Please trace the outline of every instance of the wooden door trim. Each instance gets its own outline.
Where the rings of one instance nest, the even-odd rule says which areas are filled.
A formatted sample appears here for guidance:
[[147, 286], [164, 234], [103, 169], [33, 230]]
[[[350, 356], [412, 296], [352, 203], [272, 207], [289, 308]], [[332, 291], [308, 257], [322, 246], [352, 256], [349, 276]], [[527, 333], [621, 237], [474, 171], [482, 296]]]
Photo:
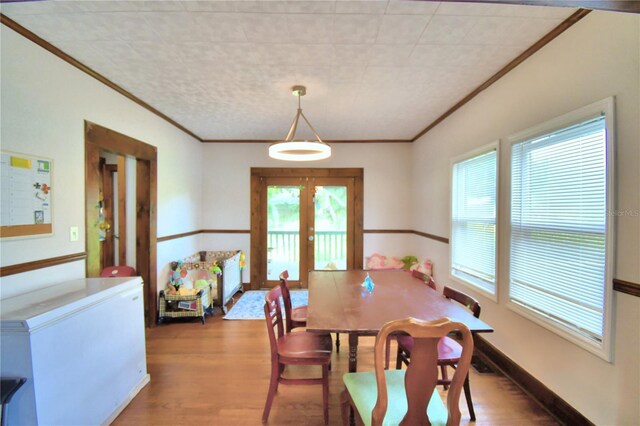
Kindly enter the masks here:
[[251, 176], [270, 177], [300, 177], [304, 178], [309, 177], [347, 177], [362, 178], [364, 173], [363, 168], [251, 168]]
[[126, 246], [127, 236], [126, 205], [126, 157], [123, 155], [118, 155], [117, 163], [118, 179], [118, 221], [119, 219], [118, 228], [118, 259], [120, 265], [126, 265]]
[[98, 201], [99, 191], [99, 177], [98, 173], [99, 153], [103, 150], [121, 156], [125, 155], [134, 157], [138, 160], [138, 165], [142, 164], [149, 177], [149, 186], [137, 185], [137, 200], [144, 205], [137, 207], [137, 244], [142, 244], [149, 255], [149, 259], [144, 260], [139, 257], [137, 267], [139, 275], [143, 277], [145, 300], [146, 322], [147, 326], [154, 326], [157, 309], [157, 188], [157, 148], [138, 140], [85, 120], [85, 200], [86, 266], [86, 277], [98, 277], [100, 272], [96, 266], [96, 259], [99, 252], [97, 233], [88, 231], [97, 223], [97, 211], [95, 207]]
[[262, 278], [266, 273], [261, 261], [264, 256], [263, 249], [260, 239], [262, 231], [266, 228], [266, 216], [260, 207], [266, 205], [266, 189], [265, 181], [267, 177], [299, 177], [303, 178], [322, 177], [350, 177], [354, 179], [354, 227], [353, 231], [354, 235], [354, 268], [359, 269], [363, 268], [363, 186], [364, 168], [251, 168], [250, 174], [251, 196], [250, 204], [251, 216], [250, 246], [251, 250], [250, 262], [251, 266], [251, 289], [258, 290], [262, 284]]
[[[110, 227], [106, 232], [105, 240], [103, 244], [102, 261], [100, 270], [106, 267], [115, 265], [115, 252], [114, 248], [115, 242], [114, 236], [115, 228], [114, 218], [115, 216], [114, 207], [115, 205], [113, 197], [114, 188], [113, 183], [113, 173], [117, 171], [117, 165], [111, 164], [106, 164], [106, 160], [101, 157], [100, 159], [102, 174], [102, 188], [103, 196], [104, 220]], [[105, 249], [109, 248], [109, 253]], [[109, 239], [111, 240], [109, 244]]]

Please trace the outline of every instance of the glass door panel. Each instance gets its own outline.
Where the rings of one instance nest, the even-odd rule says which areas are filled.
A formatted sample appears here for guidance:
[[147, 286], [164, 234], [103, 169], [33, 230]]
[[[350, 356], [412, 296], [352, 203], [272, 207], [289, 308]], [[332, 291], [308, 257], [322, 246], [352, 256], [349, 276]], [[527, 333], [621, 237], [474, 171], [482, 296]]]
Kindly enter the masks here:
[[347, 200], [347, 186], [322, 186], [316, 185], [314, 197], [314, 220], [315, 224], [314, 243], [314, 270], [347, 270], [347, 225], [348, 221]]
[[285, 186], [267, 185], [267, 281], [278, 281], [281, 271], [288, 270], [290, 280], [295, 281], [300, 280], [300, 239], [301, 217], [300, 201], [301, 186]]
[[269, 288], [278, 284], [280, 272], [289, 271], [289, 285], [293, 288], [306, 287], [309, 270], [346, 270], [354, 268], [355, 248], [354, 229], [355, 225], [354, 214], [354, 186], [355, 178], [345, 177], [268, 176], [260, 179], [259, 188], [252, 196], [259, 208], [252, 213], [252, 225], [259, 233], [259, 244], [253, 246], [254, 236], [252, 229], [252, 244], [259, 259], [256, 266], [257, 275], [252, 275], [257, 284], [254, 288]]

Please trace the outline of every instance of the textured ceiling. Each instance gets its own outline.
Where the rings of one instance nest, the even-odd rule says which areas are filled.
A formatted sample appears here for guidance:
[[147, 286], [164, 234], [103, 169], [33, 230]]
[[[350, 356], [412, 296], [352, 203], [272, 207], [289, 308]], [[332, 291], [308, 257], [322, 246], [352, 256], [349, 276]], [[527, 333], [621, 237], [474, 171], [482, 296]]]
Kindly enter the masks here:
[[80, 1], [3, 3], [0, 12], [102, 75], [204, 139], [228, 140], [277, 139], [285, 136], [298, 104], [289, 89], [296, 84], [307, 85], [307, 95], [301, 99], [304, 112], [324, 140], [410, 139], [572, 14], [576, 9], [521, 6], [413, 1]]

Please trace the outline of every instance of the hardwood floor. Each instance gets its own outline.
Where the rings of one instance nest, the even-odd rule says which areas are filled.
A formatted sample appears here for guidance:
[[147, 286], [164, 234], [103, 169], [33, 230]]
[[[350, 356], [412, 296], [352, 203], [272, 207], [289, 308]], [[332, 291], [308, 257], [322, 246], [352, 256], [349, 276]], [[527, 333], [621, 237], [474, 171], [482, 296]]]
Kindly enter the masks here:
[[[205, 326], [198, 321], [186, 322], [176, 321], [147, 330], [147, 366], [151, 380], [116, 419], [112, 425], [261, 425], [261, 417], [268, 388], [270, 369], [269, 345], [264, 321], [251, 320], [223, 321], [219, 311], [215, 317], [208, 317]], [[509, 380], [494, 373], [479, 374], [472, 370], [470, 379], [478, 425], [554, 425], [559, 424], [550, 415], [528, 397]], [[321, 387], [317, 385], [305, 386], [280, 385], [269, 419], [270, 425], [323, 425]], [[330, 374], [330, 425], [341, 425], [339, 395], [343, 389], [342, 376], [347, 370], [348, 360], [347, 339], [345, 335], [340, 354], [333, 353], [333, 370]], [[358, 370], [373, 369], [373, 338], [362, 338], [359, 348]], [[320, 376], [320, 368], [292, 368], [290, 373]], [[463, 395], [461, 399], [462, 424], [471, 424]]]

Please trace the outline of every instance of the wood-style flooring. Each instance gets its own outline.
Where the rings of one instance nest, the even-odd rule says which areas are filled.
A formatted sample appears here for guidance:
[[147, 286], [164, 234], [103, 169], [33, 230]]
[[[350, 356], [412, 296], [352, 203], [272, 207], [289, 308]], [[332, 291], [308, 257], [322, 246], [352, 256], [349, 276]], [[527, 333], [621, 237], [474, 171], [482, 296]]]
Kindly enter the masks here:
[[[215, 317], [208, 317], [205, 326], [196, 320], [175, 321], [147, 330], [147, 366], [151, 380], [114, 421], [112, 425], [224, 425], [261, 425], [261, 417], [269, 384], [270, 366], [269, 344], [264, 320], [223, 320], [218, 310]], [[495, 373], [479, 374], [472, 370], [470, 378], [477, 420], [475, 425], [554, 425], [559, 424], [549, 414], [506, 378]], [[280, 384], [269, 419], [269, 425], [323, 425], [321, 386], [293, 386]], [[342, 376], [348, 369], [348, 337], [342, 334], [340, 353], [333, 353], [330, 389], [330, 425], [341, 425], [339, 395], [343, 389]], [[362, 371], [373, 368], [373, 338], [360, 338], [358, 369]], [[320, 367], [295, 369], [290, 367], [290, 374], [320, 375]], [[460, 401], [462, 424], [471, 424], [463, 394]]]

